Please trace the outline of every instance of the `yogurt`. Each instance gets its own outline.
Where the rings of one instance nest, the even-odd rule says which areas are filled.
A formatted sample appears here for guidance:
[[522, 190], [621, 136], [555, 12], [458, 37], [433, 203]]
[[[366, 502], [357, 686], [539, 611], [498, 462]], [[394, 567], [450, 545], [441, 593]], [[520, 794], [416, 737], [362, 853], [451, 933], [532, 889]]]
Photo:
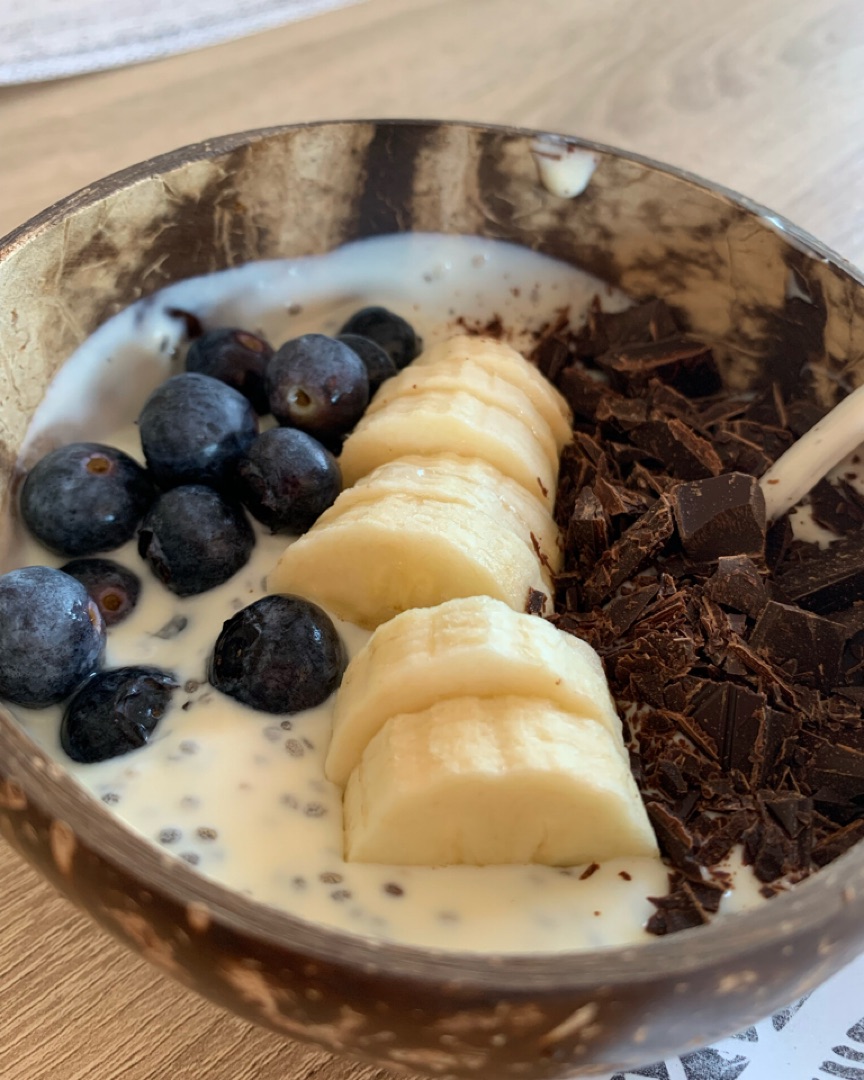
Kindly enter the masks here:
[[[257, 545], [248, 565], [225, 585], [197, 597], [178, 599], [153, 578], [132, 544], [109, 554], [142, 578], [142, 597], [132, 616], [109, 632], [106, 667], [145, 662], [174, 672], [182, 686], [148, 747], [96, 765], [73, 764], [59, 747], [60, 708], [16, 711], [22, 725], [67, 771], [132, 829], [231, 889], [319, 924], [405, 944], [482, 952], [549, 952], [647, 941], [643, 926], [654, 910], [647, 897], [667, 892], [667, 867], [658, 859], [621, 858], [596, 868], [530, 866], [411, 868], [345, 863], [342, 854], [341, 792], [323, 777], [332, 703], [290, 717], [258, 713], [216, 692], [206, 681], [207, 662], [223, 621], [265, 593], [264, 581], [288, 541], [257, 529]], [[117, 445], [142, 460], [134, 419], [149, 391], [179, 368], [185, 326], [176, 311], [193, 312], [206, 327], [237, 325], [261, 334], [276, 344], [307, 331], [334, 333], [352, 312], [367, 304], [384, 304], [410, 320], [427, 345], [499, 317], [508, 340], [518, 349], [529, 350], [539, 330], [566, 309], [576, 324], [598, 294], [606, 310], [621, 310], [629, 301], [603, 283], [565, 264], [512, 245], [480, 238], [410, 234], [357, 242], [323, 256], [253, 264], [171, 286], [114, 317], [78, 349], [57, 376], [34, 418], [21, 456], [24, 468], [53, 446], [83, 438]], [[12, 521], [7, 529], [5, 569], [36, 563], [62, 565]], [[760, 902], [756, 880], [740, 867], [722, 915]], [[350, 656], [368, 639], [364, 630], [336, 621]]]

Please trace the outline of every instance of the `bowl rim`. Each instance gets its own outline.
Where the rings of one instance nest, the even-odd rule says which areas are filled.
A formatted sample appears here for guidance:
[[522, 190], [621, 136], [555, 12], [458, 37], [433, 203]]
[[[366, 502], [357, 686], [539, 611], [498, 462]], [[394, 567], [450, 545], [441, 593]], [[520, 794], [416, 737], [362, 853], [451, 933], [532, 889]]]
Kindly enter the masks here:
[[[8, 784], [52, 821], [64, 822], [79, 841], [105, 863], [126, 874], [151, 893], [160, 894], [181, 907], [194, 904], [208, 909], [211, 929], [223, 929], [257, 945], [348, 968], [365, 975], [382, 974], [420, 984], [458, 984], [461, 989], [514, 994], [567, 993], [645, 983], [659, 977], [680, 977], [799, 935], [823, 929], [864, 889], [864, 844], [858, 844], [828, 866], [772, 900], [753, 909], [728, 914], [692, 931], [621, 945], [543, 953], [464, 952], [398, 944], [326, 927], [244, 896], [167, 855], [110, 812], [39, 747], [4, 706], [0, 705], [0, 748]], [[352, 126], [467, 128], [515, 138], [543, 139], [628, 161], [693, 185], [757, 217], [805, 255], [829, 264], [863, 288], [864, 274], [816, 238], [754, 200], [683, 169], [589, 139], [530, 128], [456, 120], [338, 119], [256, 128], [190, 144], [112, 173], [51, 205], [0, 239], [0, 262], [70, 216], [123, 189], [194, 162], [215, 158], [250, 144], [303, 129]]]

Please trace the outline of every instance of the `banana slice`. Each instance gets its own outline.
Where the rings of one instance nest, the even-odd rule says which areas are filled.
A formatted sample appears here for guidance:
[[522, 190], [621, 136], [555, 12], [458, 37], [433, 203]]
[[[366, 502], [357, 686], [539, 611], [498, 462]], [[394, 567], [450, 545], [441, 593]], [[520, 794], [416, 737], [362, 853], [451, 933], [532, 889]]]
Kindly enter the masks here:
[[469, 458], [480, 458], [517, 482], [551, 509], [554, 500], [558, 465], [550, 461], [527, 425], [501, 408], [485, 404], [466, 391], [442, 392], [429, 391], [394, 399], [375, 413], [363, 417], [345, 443], [339, 460], [345, 485], [350, 486], [382, 464], [405, 456], [450, 453]]
[[525, 392], [503, 377], [470, 360], [448, 359], [431, 365], [416, 367], [412, 364], [383, 384], [367, 407], [366, 415], [373, 415], [396, 399], [427, 392], [444, 393], [464, 391], [486, 404], [500, 408], [525, 424], [543, 449], [552, 465], [556, 469], [561, 448], [556, 440], [548, 423]]
[[627, 762], [619, 754], [608, 732], [594, 721], [555, 710], [548, 703], [518, 697], [466, 698], [443, 700], [422, 713], [394, 715], [370, 743], [349, 781], [344, 800], [346, 858], [351, 861], [412, 865], [535, 863], [569, 866], [619, 857], [657, 855], [656, 841]]
[[572, 417], [566, 401], [538, 369], [510, 346], [496, 339], [471, 335], [457, 335], [429, 348], [413, 361], [411, 368], [437, 366], [442, 363], [468, 361], [483, 367], [491, 373], [506, 379], [525, 393], [549, 425], [560, 448], [572, 439]]
[[454, 597], [487, 594], [523, 611], [531, 588], [545, 594], [544, 576], [537, 556], [509, 529], [497, 529], [489, 516], [471, 508], [408, 495], [387, 493], [375, 502], [358, 505], [326, 523], [319, 523], [286, 549], [267, 581], [270, 592], [298, 593], [318, 603], [341, 618], [371, 629], [409, 608], [434, 606]]
[[514, 481], [483, 461], [442, 454], [426, 457], [412, 456], [385, 463], [341, 493], [334, 504], [318, 520], [323, 525], [339, 517], [345, 510], [376, 501], [384, 494], [404, 494], [473, 508], [495, 519], [498, 527], [510, 529], [540, 556], [553, 574], [559, 571], [562, 559], [558, 527], [544, 505]]
[[535, 616], [519, 613], [497, 600], [482, 596], [451, 600], [433, 608], [407, 611], [381, 626], [349, 664], [335, 699], [332, 734], [324, 769], [328, 779], [344, 787], [369, 743], [395, 713], [416, 713], [430, 708], [436, 701], [464, 696], [484, 698], [508, 694], [545, 700], [551, 709], [564, 710], [602, 725], [621, 759], [626, 760], [621, 724], [598, 655], [588, 643]]

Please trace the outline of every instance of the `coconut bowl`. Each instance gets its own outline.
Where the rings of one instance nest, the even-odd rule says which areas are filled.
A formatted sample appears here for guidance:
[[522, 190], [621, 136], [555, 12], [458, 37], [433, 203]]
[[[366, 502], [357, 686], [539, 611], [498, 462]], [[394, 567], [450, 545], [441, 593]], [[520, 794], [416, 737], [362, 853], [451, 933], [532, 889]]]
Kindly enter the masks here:
[[[638, 298], [666, 298], [693, 331], [711, 341], [732, 385], [745, 388], [773, 381], [788, 389], [802, 386], [824, 406], [864, 379], [864, 277], [797, 228], [738, 195], [655, 162], [578, 139], [482, 125], [373, 121], [292, 126], [238, 134], [178, 150], [103, 180], [50, 208], [0, 242], [0, 499], [9, 513], [19, 449], [30, 419], [56, 370], [89, 333], [126, 305], [174, 281], [252, 261], [325, 252], [353, 239], [409, 230], [472, 234], [511, 241], [578, 265]], [[130, 831], [31, 742], [9, 713], [0, 709], [0, 829], [4, 838], [61, 891], [128, 947], [215, 1003], [278, 1033], [381, 1065], [444, 1077], [550, 1078], [632, 1067], [711, 1042], [761, 1018], [829, 977], [864, 947], [864, 847], [858, 845], [824, 870], [756, 909], [723, 918], [703, 928], [630, 946], [548, 955], [500, 956], [423, 950], [352, 936], [300, 920], [222, 888]]]

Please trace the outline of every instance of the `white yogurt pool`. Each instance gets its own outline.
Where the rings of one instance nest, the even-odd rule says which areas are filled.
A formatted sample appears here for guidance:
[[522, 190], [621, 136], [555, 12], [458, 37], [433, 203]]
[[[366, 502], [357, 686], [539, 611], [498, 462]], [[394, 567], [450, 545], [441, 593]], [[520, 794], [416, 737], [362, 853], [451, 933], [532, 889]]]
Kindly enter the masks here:
[[[539, 866], [406, 868], [344, 863], [340, 791], [324, 779], [323, 762], [329, 736], [330, 704], [289, 718], [257, 713], [211, 689], [206, 682], [207, 659], [224, 620], [264, 593], [263, 582], [287, 542], [260, 530], [252, 561], [228, 583], [201, 596], [180, 600], [153, 579], [132, 544], [110, 555], [138, 573], [145, 587], [132, 617], [109, 632], [106, 667], [145, 662], [173, 671], [184, 685], [148, 747], [98, 765], [79, 765], [68, 761], [59, 746], [60, 707], [40, 711], [16, 710], [25, 728], [88, 790], [143, 836], [232, 889], [317, 923], [407, 944], [495, 952], [556, 951], [645, 941], [644, 923], [655, 910], [646, 897], [667, 892], [667, 868], [657, 859], [618, 859], [583, 877], [585, 867], [563, 870]], [[480, 325], [498, 315], [516, 348], [530, 348], [533, 334], [566, 307], [575, 323], [597, 293], [608, 311], [626, 307], [626, 297], [571, 267], [512, 245], [478, 238], [412, 234], [362, 241], [321, 257], [259, 263], [174, 285], [114, 317], [85, 342], [59, 373], [33, 421], [21, 459], [26, 466], [52, 446], [84, 438], [116, 444], [142, 460], [134, 421], [148, 392], [178, 368], [183, 323], [166, 312], [173, 307], [193, 312], [209, 327], [234, 324], [262, 334], [274, 344], [308, 331], [336, 332], [348, 315], [365, 304], [383, 304], [408, 318], [429, 345], [461, 329], [460, 318]], [[35, 563], [63, 564], [11, 523], [4, 569]], [[739, 871], [735, 888], [722, 906], [724, 914], [761, 901], [750, 871]], [[350, 654], [366, 640], [366, 631], [338, 622]], [[188, 622], [177, 636], [158, 636], [179, 615]]]

